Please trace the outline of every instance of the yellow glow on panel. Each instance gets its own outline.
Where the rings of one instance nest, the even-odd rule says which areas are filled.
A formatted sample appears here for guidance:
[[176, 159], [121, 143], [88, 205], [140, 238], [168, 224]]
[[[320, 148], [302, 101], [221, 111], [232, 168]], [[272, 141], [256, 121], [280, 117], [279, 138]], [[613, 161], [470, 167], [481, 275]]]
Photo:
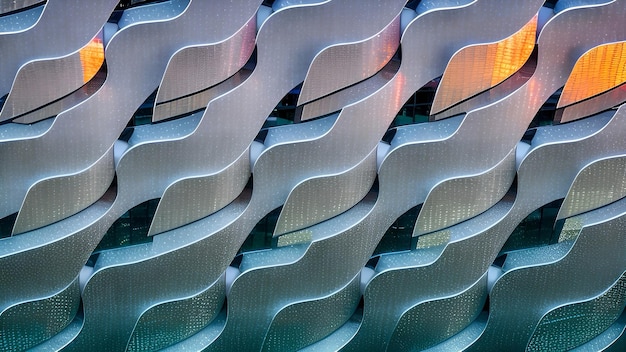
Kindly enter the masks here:
[[83, 82], [85, 83], [92, 79], [99, 70], [102, 65], [104, 61], [104, 48], [102, 40], [97, 37], [90, 41], [87, 45], [80, 50], [79, 54], [83, 72]]
[[510, 37], [496, 43], [471, 46], [464, 49], [453, 56], [445, 71], [435, 97], [430, 115], [438, 113], [454, 105], [502, 82], [521, 68], [528, 59], [534, 49], [537, 23], [537, 15], [532, 20]]
[[565, 85], [558, 103], [559, 108], [587, 99], [616, 87], [626, 82], [626, 42], [620, 42], [601, 45], [590, 50], [578, 59]]

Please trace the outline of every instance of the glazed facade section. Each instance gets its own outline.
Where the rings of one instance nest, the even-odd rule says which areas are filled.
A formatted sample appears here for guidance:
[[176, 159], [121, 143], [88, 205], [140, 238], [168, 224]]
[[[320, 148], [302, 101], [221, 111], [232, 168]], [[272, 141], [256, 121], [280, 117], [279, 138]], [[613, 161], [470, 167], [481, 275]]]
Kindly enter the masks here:
[[0, 350], [124, 351], [171, 350], [451, 351], [495, 351], [622, 350], [626, 345], [626, 105], [626, 0], [567, 0], [418, 0], [275, 0], [174, 0], [159, 2], [97, 0], [0, 1]]

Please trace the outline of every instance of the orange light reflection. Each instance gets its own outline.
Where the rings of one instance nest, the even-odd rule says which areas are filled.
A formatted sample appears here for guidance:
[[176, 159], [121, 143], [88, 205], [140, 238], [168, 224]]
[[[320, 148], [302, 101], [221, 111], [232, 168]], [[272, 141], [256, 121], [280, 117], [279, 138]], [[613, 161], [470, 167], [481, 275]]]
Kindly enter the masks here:
[[84, 47], [79, 51], [83, 74], [83, 82], [85, 83], [92, 79], [99, 70], [102, 65], [104, 61], [104, 47], [102, 39], [98, 37], [95, 37]]
[[626, 82], [626, 42], [620, 42], [601, 45], [593, 48], [580, 57], [576, 63], [565, 85], [558, 103], [557, 107], [561, 108], [592, 97], [616, 87]]
[[538, 15], [536, 15], [523, 27], [510, 37], [496, 43], [471, 46], [457, 53], [450, 61], [443, 76], [435, 97], [430, 114], [436, 114], [483, 91], [491, 88], [501, 83], [521, 68], [530, 56], [534, 48]]

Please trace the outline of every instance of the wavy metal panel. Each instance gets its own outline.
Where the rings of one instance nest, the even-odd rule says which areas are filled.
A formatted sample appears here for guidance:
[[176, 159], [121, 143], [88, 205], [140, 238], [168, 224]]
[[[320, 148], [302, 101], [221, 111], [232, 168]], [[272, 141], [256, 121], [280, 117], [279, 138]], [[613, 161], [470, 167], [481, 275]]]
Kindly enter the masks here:
[[[4, 350], [269, 350], [432, 350], [620, 350], [625, 343], [624, 292], [626, 106], [613, 108], [624, 102], [625, 0], [560, 0], [549, 10], [542, 0], [433, 0], [414, 2], [399, 0], [279, 0], [262, 7], [262, 1], [175, 0], [135, 4], [110, 16], [118, 1], [0, 1], [0, 269], [0, 347]], [[294, 115], [293, 124], [268, 128], [267, 117]], [[153, 216], [137, 204], [160, 199]], [[543, 242], [531, 240], [533, 231], [542, 231]], [[427, 122], [405, 125], [406, 116]], [[558, 212], [544, 205], [562, 201]], [[145, 125], [133, 126], [146, 110]]]

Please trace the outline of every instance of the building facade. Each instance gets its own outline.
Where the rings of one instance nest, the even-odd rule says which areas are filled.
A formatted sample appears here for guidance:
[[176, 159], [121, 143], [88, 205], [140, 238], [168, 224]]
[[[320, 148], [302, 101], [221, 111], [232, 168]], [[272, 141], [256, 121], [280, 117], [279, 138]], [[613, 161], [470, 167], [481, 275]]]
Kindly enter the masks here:
[[4, 350], [125, 351], [170, 350], [455, 351], [579, 351], [623, 350], [626, 324], [626, 106], [626, 2], [622, 0], [383, 0], [173, 0], [165, 1], [71, 0], [0, 0], [0, 348]]

